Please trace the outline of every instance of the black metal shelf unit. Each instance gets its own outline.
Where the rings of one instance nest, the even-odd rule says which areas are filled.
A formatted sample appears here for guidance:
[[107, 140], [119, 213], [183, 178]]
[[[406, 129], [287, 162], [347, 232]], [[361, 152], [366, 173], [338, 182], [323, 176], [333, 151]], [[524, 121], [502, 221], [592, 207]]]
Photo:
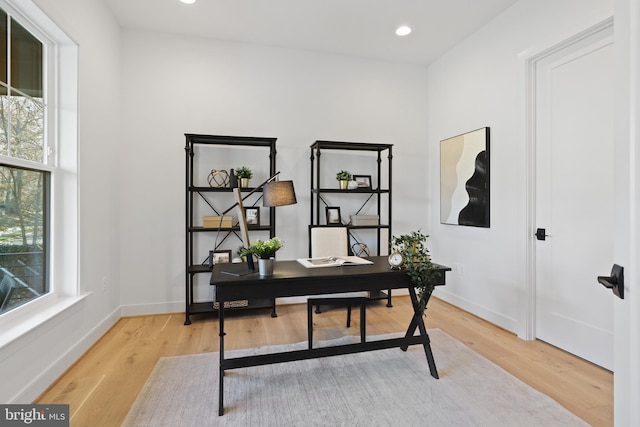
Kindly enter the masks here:
[[[232, 227], [213, 228], [196, 225], [195, 210], [196, 203], [205, 203], [211, 211], [211, 215], [221, 216], [221, 212], [230, 206], [218, 206], [226, 192], [229, 196], [228, 201], [233, 191], [228, 185], [220, 188], [196, 186], [195, 175], [209, 172], [200, 170], [194, 163], [196, 147], [203, 148], [216, 146], [231, 150], [246, 147], [264, 151], [269, 163], [269, 176], [276, 174], [276, 138], [248, 137], [190, 134], [185, 134], [186, 140], [185, 151], [186, 155], [185, 228], [185, 268], [186, 272], [185, 285], [185, 325], [191, 324], [190, 316], [194, 314], [209, 313], [218, 311], [213, 301], [198, 302], [194, 301], [194, 288], [195, 274], [210, 274], [212, 269], [207, 262], [202, 262], [202, 258], [207, 259], [208, 254], [198, 253], [195, 243], [196, 236], [211, 233], [219, 238], [211, 239], [211, 250], [218, 250], [228, 238], [241, 242], [239, 226], [234, 223]], [[245, 304], [230, 304], [229, 308], [245, 309], [252, 308], [272, 308], [271, 316], [276, 317], [275, 299], [261, 299], [248, 299]], [[268, 208], [268, 225], [250, 225], [248, 229], [249, 233], [255, 232], [268, 233], [270, 238], [276, 237], [276, 213], [275, 208]], [[251, 192], [254, 188], [242, 188], [242, 192]], [[256, 194], [261, 194], [259, 189]]]
[[[387, 230], [387, 239], [392, 236], [391, 226], [392, 222], [392, 144], [352, 142], [317, 140], [310, 147], [311, 151], [310, 186], [310, 225], [320, 225], [323, 212], [321, 207], [330, 206], [323, 196], [329, 197], [333, 195], [348, 195], [364, 199], [358, 212], [366, 205], [372, 201], [375, 205], [375, 210], [380, 221], [385, 219], [386, 223], [379, 222], [375, 225], [358, 225], [346, 224], [352, 240], [358, 241], [353, 232], [357, 230], [370, 230], [375, 233], [376, 249], [371, 255], [386, 255], [381, 251], [382, 245], [382, 230]], [[328, 173], [326, 165], [322, 165], [322, 153], [328, 151], [342, 151], [358, 152], [373, 152], [375, 156], [376, 185], [369, 188], [341, 189], [322, 186], [325, 181], [322, 180], [323, 174]], [[387, 295], [383, 292], [371, 296], [372, 299], [387, 299], [387, 306], [391, 307], [391, 292], [389, 289]], [[384, 157], [386, 157], [386, 163], [383, 167]]]

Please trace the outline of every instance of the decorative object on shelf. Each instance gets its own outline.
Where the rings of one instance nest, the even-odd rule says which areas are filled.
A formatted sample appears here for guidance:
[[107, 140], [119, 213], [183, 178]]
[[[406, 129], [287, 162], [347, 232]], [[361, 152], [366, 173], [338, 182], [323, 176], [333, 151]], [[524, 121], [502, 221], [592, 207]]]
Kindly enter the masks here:
[[239, 180], [240, 186], [241, 188], [245, 188], [249, 187], [249, 180], [253, 177], [253, 173], [251, 169], [245, 166], [243, 166], [235, 170], [236, 175]]
[[223, 188], [228, 186], [230, 182], [230, 177], [228, 172], [225, 170], [212, 169], [208, 176], [208, 183], [210, 187], [215, 188]]
[[259, 226], [260, 224], [260, 208], [258, 207], [244, 207], [245, 215], [247, 221], [247, 225], [252, 226]]
[[434, 267], [432, 263], [425, 244], [428, 236], [417, 231], [397, 236], [392, 236], [390, 243], [391, 247], [391, 253], [396, 252], [400, 253], [403, 259], [402, 268], [404, 268], [417, 288], [418, 306], [419, 312], [424, 315], [427, 302], [436, 285], [434, 285], [438, 272]]
[[277, 236], [266, 241], [258, 240], [252, 243], [247, 247], [241, 247], [238, 251], [239, 255], [244, 256], [248, 259], [254, 256], [258, 258], [259, 272], [261, 276], [273, 275], [273, 266], [275, 253], [284, 246], [284, 242]]
[[231, 262], [232, 252], [231, 250], [214, 250], [216, 251], [212, 251], [211, 255], [212, 259], [212, 265]]
[[204, 228], [231, 228], [233, 224], [232, 216], [203, 216], [203, 224]]
[[336, 179], [339, 181], [340, 189], [347, 189], [349, 181], [352, 179], [352, 175], [349, 171], [342, 170], [336, 174]]
[[326, 208], [325, 206], [326, 216], [326, 223], [329, 225], [342, 224], [341, 216], [340, 211], [340, 207], [331, 207], [327, 206]]
[[372, 188], [371, 183], [371, 176], [369, 175], [353, 175], [353, 179], [357, 184], [357, 188], [361, 188], [370, 189]]
[[350, 215], [350, 224], [353, 226], [375, 226], [379, 225], [379, 215]]
[[490, 128], [486, 127], [444, 140], [440, 142], [441, 162], [441, 188], [440, 215], [441, 223], [482, 227], [490, 228], [489, 201], [490, 189], [489, 181], [490, 173], [490, 158], [489, 154]]
[[[246, 300], [237, 300], [235, 301], [227, 301], [223, 304], [225, 309], [235, 308], [248, 307], [250, 301]], [[218, 310], [220, 306], [218, 302], [214, 300], [213, 304], [213, 308], [217, 310]]]
[[353, 190], [358, 189], [358, 182], [357, 182], [354, 180], [349, 180], [347, 184], [347, 189], [349, 190]]
[[371, 255], [368, 247], [365, 243], [355, 242], [351, 247], [351, 248], [353, 255], [361, 257], [368, 257]]

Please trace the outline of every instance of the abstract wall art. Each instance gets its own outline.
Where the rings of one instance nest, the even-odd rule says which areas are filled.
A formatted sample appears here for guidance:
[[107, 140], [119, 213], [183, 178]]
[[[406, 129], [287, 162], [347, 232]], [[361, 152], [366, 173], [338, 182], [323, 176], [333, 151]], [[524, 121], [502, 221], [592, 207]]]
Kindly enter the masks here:
[[441, 200], [440, 211], [441, 223], [481, 227], [490, 227], [489, 193], [490, 193], [489, 155], [490, 127], [485, 127], [440, 141], [441, 162], [440, 166], [441, 178], [441, 187], [440, 196]]

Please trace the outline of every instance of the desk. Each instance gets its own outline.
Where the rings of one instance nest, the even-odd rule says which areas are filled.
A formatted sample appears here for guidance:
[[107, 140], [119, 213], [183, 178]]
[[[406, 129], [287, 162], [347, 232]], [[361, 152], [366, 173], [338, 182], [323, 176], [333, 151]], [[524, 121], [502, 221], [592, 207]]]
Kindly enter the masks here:
[[[224, 414], [224, 371], [239, 368], [338, 355], [398, 347], [405, 351], [409, 345], [423, 344], [431, 375], [437, 379], [438, 375], [423, 317], [417, 309], [417, 298], [413, 284], [404, 270], [390, 270], [386, 257], [370, 257], [374, 265], [315, 268], [306, 268], [296, 261], [275, 261], [273, 276], [262, 277], [255, 273], [239, 276], [225, 274], [232, 271], [246, 271], [246, 264], [218, 264], [214, 266], [210, 282], [215, 288], [214, 301], [219, 302], [219, 360], [219, 416]], [[384, 340], [320, 348], [309, 349], [224, 359], [224, 302], [252, 298], [274, 298], [365, 291], [375, 291], [401, 288], [408, 289], [414, 308], [414, 314], [404, 337]], [[452, 269], [435, 264], [439, 272], [435, 285], [445, 285], [445, 272]], [[420, 335], [413, 336], [417, 328]]]

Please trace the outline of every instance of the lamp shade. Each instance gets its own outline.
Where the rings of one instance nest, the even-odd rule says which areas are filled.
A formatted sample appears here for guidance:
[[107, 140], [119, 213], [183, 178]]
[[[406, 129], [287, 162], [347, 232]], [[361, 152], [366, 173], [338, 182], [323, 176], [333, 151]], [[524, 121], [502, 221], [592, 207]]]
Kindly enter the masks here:
[[263, 206], [268, 207], [272, 207], [289, 205], [297, 203], [293, 183], [292, 181], [272, 181], [265, 184], [263, 188]]

